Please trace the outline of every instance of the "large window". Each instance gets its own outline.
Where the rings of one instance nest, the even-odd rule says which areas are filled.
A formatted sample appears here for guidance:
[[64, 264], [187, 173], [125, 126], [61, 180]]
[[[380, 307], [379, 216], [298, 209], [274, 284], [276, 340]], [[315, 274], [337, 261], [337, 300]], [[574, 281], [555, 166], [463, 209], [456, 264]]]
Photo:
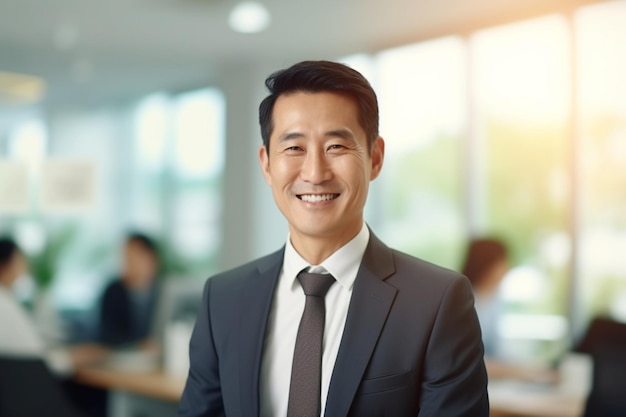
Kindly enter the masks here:
[[392, 246], [459, 271], [466, 242], [473, 236], [494, 236], [504, 241], [510, 252], [510, 269], [501, 286], [497, 328], [499, 353], [505, 357], [556, 360], [569, 348], [591, 318], [603, 314], [626, 321], [626, 94], [626, 25], [626, 3], [610, 2], [582, 8], [569, 15], [553, 15], [474, 32], [465, 37], [446, 38], [388, 50], [373, 56], [368, 70], [379, 95], [381, 111], [381, 132], [387, 143], [385, 168], [368, 201], [369, 221]]
[[[205, 88], [178, 94], [155, 93], [133, 102], [89, 108], [55, 108], [38, 117], [22, 117], [8, 127], [0, 129], [0, 174], [9, 173], [11, 178], [2, 177], [0, 188], [12, 192], [12, 201], [7, 201], [6, 194], [0, 195], [0, 233], [14, 235], [29, 257], [32, 275], [51, 297], [52, 303], [69, 314], [77, 309], [82, 320], [85, 311], [94, 307], [104, 284], [119, 272], [122, 240], [128, 231], [141, 231], [155, 238], [162, 251], [165, 279], [177, 276], [206, 278], [217, 265], [221, 234], [221, 180], [223, 171], [225, 106], [221, 91]], [[52, 210], [43, 198], [52, 172], [48, 167], [50, 161], [65, 162], [66, 172], [88, 173], [85, 183], [94, 193], [93, 203], [76, 210]], [[81, 171], [71, 171], [77, 161], [89, 168]], [[22, 183], [27, 187], [25, 191], [14, 186]]]
[[578, 93], [580, 114], [578, 127], [579, 144], [578, 161], [580, 170], [578, 190], [580, 241], [578, 265], [578, 303], [582, 323], [597, 315], [611, 316], [626, 321], [626, 46], [626, 2], [613, 2], [581, 9], [576, 16], [575, 24], [577, 44], [577, 67], [579, 71]]
[[206, 276], [215, 267], [218, 255], [221, 232], [221, 180], [224, 156], [224, 101], [221, 93], [213, 89], [202, 89], [171, 97], [161, 94], [151, 95], [142, 100], [135, 115], [135, 180], [132, 224], [158, 231], [161, 236], [164, 249], [166, 273], [173, 275], [193, 275]]
[[466, 234], [465, 220], [462, 212], [464, 163], [463, 158], [463, 135], [465, 131], [466, 113], [465, 47], [459, 38], [448, 38], [440, 40], [391, 50], [381, 53], [377, 60], [377, 83], [381, 112], [381, 132], [387, 143], [385, 167], [379, 181], [384, 191], [381, 200], [374, 202], [386, 215], [379, 228], [382, 237], [398, 248], [451, 268], [456, 268], [459, 264]]
[[505, 356], [538, 355], [545, 357], [560, 353], [561, 343], [567, 335], [567, 295], [570, 239], [569, 184], [568, 162], [571, 150], [568, 119], [570, 108], [570, 45], [566, 19], [557, 15], [482, 31], [471, 37], [475, 116], [475, 132], [478, 160], [473, 168], [479, 171], [477, 185], [482, 207], [475, 220], [477, 232], [482, 235], [496, 236], [505, 241], [509, 250], [512, 269], [502, 284], [502, 314], [499, 321], [500, 353]]

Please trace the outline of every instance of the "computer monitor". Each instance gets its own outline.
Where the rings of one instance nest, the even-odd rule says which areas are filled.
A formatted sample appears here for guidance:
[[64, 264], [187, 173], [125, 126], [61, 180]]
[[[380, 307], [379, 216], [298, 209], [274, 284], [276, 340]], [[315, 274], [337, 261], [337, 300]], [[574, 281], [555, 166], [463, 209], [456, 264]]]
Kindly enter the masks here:
[[202, 300], [203, 289], [206, 280], [202, 279], [183, 277], [168, 277], [162, 281], [152, 331], [152, 338], [162, 345], [166, 326], [170, 323], [178, 321], [191, 322], [195, 322], [197, 312]]

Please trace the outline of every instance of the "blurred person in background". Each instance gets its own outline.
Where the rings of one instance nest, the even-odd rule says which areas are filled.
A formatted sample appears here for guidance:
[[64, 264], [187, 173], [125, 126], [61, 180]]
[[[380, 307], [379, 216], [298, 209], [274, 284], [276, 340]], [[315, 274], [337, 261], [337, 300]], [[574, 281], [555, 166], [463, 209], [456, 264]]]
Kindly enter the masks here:
[[42, 358], [52, 371], [61, 376], [69, 375], [77, 366], [101, 360], [107, 355], [107, 349], [91, 344], [85, 344], [68, 347], [59, 346], [55, 347], [47, 346], [39, 333], [28, 311], [22, 306], [14, 295], [13, 289], [16, 282], [28, 273], [28, 269], [26, 260], [17, 244], [10, 238], [0, 237], [0, 355], [5, 357]]
[[469, 279], [473, 289], [475, 298], [475, 307], [480, 322], [485, 352], [485, 362], [489, 378], [509, 378], [551, 382], [555, 377], [553, 372], [546, 367], [526, 364], [518, 365], [510, 363], [498, 358], [497, 347], [497, 328], [498, 320], [503, 311], [498, 295], [498, 291], [501, 283], [509, 269], [509, 262], [507, 246], [500, 240], [493, 238], [472, 239], [467, 248], [464, 263], [461, 272]]
[[485, 238], [473, 240], [469, 243], [461, 272], [470, 280], [475, 296], [475, 306], [481, 326], [486, 357], [495, 355], [497, 334], [496, 324], [500, 312], [497, 294], [501, 282], [509, 269], [507, 249], [503, 243], [496, 239]]
[[592, 318], [587, 327], [583, 335], [575, 345], [573, 351], [579, 353], [593, 355], [603, 350], [610, 349], [626, 351], [626, 323], [615, 319], [607, 315], [599, 315]]
[[121, 274], [107, 286], [102, 296], [100, 308], [99, 342], [112, 347], [126, 347], [139, 344], [143, 348], [155, 349], [154, 343], [150, 339], [153, 319], [156, 309], [158, 294], [157, 278], [159, 273], [160, 264], [157, 246], [152, 239], [144, 234], [135, 232], [129, 234], [126, 238], [123, 249], [123, 258]]

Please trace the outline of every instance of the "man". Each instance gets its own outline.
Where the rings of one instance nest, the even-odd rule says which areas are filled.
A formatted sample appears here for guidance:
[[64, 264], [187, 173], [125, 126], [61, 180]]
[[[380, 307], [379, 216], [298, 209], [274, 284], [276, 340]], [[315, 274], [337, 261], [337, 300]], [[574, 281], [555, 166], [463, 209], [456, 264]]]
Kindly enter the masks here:
[[[378, 134], [378, 108], [375, 93], [361, 74], [339, 63], [305, 61], [271, 75], [265, 83], [271, 93], [261, 104], [259, 113], [263, 143], [257, 155], [277, 205], [289, 223], [289, 235], [285, 246], [277, 252], [209, 279], [190, 345], [190, 371], [179, 409], [179, 417], [237, 416], [290, 417], [319, 416], [356, 416], [487, 417], [489, 413], [481, 337], [469, 282], [460, 275], [388, 248], [364, 225], [363, 212], [370, 181], [377, 177], [383, 164], [384, 142]], [[309, 309], [309, 301], [321, 298], [323, 337], [320, 360], [314, 337], [321, 337], [310, 323], [319, 321], [319, 307]], [[309, 294], [307, 282], [324, 280], [332, 277], [326, 294]]]
[[152, 342], [150, 341], [153, 318], [155, 313], [159, 289], [158, 280], [160, 263], [158, 249], [153, 239], [143, 233], [131, 232], [126, 237], [123, 248], [123, 264], [120, 276], [109, 283], [102, 295], [100, 309], [99, 332], [99, 341], [105, 345], [114, 347], [129, 346], [135, 344], [150, 347]]

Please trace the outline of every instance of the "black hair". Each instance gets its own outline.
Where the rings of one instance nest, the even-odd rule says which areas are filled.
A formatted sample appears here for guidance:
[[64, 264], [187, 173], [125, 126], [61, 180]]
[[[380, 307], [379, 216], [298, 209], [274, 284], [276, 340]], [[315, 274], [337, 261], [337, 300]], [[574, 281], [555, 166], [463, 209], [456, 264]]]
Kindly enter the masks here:
[[11, 260], [15, 253], [19, 252], [19, 248], [15, 241], [7, 237], [0, 237], [0, 269], [4, 268]]
[[468, 247], [463, 267], [462, 272], [470, 281], [473, 288], [480, 287], [485, 277], [485, 273], [495, 264], [499, 261], [507, 259], [507, 249], [503, 242], [498, 239], [492, 238], [484, 238], [480, 239], [475, 239], [471, 241]]
[[152, 238], [147, 235], [143, 233], [134, 231], [127, 234], [126, 238], [126, 242], [129, 243], [133, 242], [137, 243], [142, 246], [145, 250], [149, 252], [153, 255], [155, 259], [159, 259], [159, 250], [155, 242]]
[[279, 96], [297, 92], [332, 92], [346, 95], [354, 101], [358, 108], [358, 121], [365, 132], [369, 151], [371, 151], [373, 142], [378, 138], [379, 120], [377, 97], [369, 82], [357, 71], [343, 64], [327, 61], [304, 61], [287, 68], [273, 73], [266, 79], [265, 84], [270, 93], [261, 103], [259, 107], [259, 120], [263, 144], [268, 152], [270, 137], [274, 127], [272, 117], [274, 105]]

